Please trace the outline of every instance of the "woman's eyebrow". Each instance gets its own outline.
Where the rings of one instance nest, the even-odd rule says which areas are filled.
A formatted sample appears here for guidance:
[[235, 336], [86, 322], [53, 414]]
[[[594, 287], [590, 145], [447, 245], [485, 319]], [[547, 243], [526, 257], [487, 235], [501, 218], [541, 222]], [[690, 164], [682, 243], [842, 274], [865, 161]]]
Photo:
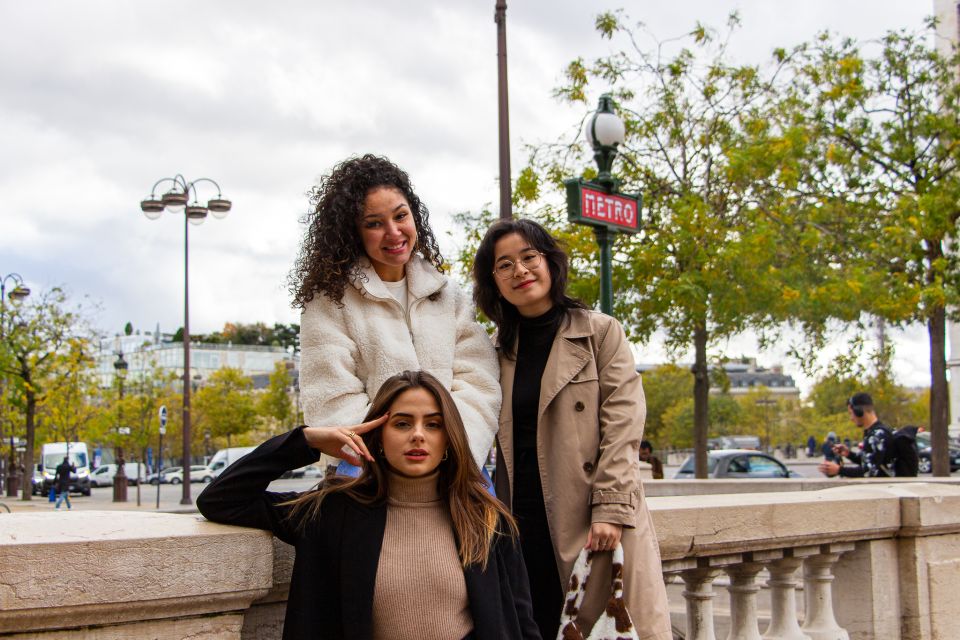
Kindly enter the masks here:
[[[527, 246], [522, 248], [517, 252], [517, 256], [527, 251], [535, 250], [532, 246]], [[505, 254], [495, 258], [494, 262], [498, 262], [504, 259], [513, 259], [509, 256]]]
[[[371, 212], [373, 213], [368, 213], [361, 216], [361, 220], [365, 220], [369, 218], [377, 218], [386, 214], [379, 212]], [[404, 208], [410, 208], [406, 203], [399, 203], [393, 210], [389, 211], [386, 215], [396, 212]]]

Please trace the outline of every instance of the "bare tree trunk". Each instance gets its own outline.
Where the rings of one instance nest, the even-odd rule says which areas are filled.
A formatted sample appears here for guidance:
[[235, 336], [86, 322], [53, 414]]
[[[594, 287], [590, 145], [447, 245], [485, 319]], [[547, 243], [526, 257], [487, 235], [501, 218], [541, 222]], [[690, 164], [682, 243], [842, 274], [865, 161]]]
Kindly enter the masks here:
[[709, 400], [709, 375], [707, 365], [707, 348], [708, 334], [705, 326], [699, 326], [694, 333], [695, 362], [692, 368], [694, 379], [694, 438], [695, 460], [695, 477], [699, 479], [707, 479], [707, 439], [709, 424], [708, 406]]
[[33, 454], [35, 445], [35, 427], [36, 395], [30, 383], [30, 378], [29, 374], [23, 377], [26, 384], [26, 409], [25, 414], [26, 436], [26, 449], [24, 453], [24, 468], [21, 479], [21, 500], [29, 502], [32, 498], [32, 485], [34, 462]]
[[945, 344], [946, 340], [945, 332], [946, 320], [945, 308], [941, 306], [934, 311], [928, 322], [928, 330], [930, 350], [930, 367], [931, 381], [930, 404], [930, 423], [933, 470], [933, 475], [939, 477], [950, 477], [950, 469], [948, 425], [948, 390], [946, 374]]

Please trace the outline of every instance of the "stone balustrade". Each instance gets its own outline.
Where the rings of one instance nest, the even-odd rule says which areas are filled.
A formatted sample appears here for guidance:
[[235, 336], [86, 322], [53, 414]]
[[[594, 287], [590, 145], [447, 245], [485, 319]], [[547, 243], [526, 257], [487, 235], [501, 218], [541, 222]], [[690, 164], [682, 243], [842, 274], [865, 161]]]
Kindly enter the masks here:
[[[729, 594], [728, 639], [838, 640], [867, 638], [932, 640], [958, 637], [960, 607], [960, 488], [943, 484], [874, 482], [815, 491], [649, 498], [657, 529], [665, 579], [684, 585], [673, 606], [684, 611], [685, 638], [704, 640], [716, 638], [714, 608], [721, 583]], [[195, 515], [87, 511], [83, 512], [0, 515], [0, 638], [13, 640], [96, 639], [134, 638], [210, 640], [279, 638], [291, 567], [291, 549], [262, 532], [212, 524]], [[759, 611], [758, 595], [769, 596], [769, 614]]]

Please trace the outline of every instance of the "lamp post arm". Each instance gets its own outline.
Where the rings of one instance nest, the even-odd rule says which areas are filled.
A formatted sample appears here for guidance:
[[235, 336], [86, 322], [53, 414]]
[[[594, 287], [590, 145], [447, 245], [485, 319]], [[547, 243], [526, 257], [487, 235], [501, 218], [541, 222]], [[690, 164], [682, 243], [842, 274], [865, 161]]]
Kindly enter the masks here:
[[221, 199], [222, 195], [221, 188], [217, 182], [209, 178], [201, 177], [190, 182], [189, 186], [194, 192], [194, 196], [196, 200], [196, 190], [195, 185], [200, 182], [208, 182], [212, 184], [216, 187], [217, 191], [217, 197]]

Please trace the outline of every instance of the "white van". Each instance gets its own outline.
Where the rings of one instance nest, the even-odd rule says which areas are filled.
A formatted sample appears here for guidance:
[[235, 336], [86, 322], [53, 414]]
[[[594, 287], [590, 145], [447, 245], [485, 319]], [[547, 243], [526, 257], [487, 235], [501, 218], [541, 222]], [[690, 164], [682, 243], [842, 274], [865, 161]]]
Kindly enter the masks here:
[[89, 457], [87, 445], [81, 442], [56, 442], [42, 445], [40, 462], [37, 466], [37, 470], [43, 475], [42, 492], [47, 494], [54, 481], [57, 466], [62, 463], [64, 457], [68, 457], [71, 464], [75, 467], [76, 471], [70, 475], [69, 490], [89, 496], [91, 491]]
[[[112, 463], [103, 465], [92, 471], [90, 477], [90, 482], [92, 487], [113, 486], [114, 482], [114, 477], [117, 472], [117, 465]], [[146, 465], [142, 463], [132, 462], [125, 462], [124, 467], [128, 486], [132, 486], [136, 484], [139, 469], [141, 483], [145, 483], [146, 469]]]
[[217, 477], [227, 467], [243, 456], [253, 451], [256, 447], [232, 447], [218, 450], [207, 465], [212, 473], [213, 477]]

